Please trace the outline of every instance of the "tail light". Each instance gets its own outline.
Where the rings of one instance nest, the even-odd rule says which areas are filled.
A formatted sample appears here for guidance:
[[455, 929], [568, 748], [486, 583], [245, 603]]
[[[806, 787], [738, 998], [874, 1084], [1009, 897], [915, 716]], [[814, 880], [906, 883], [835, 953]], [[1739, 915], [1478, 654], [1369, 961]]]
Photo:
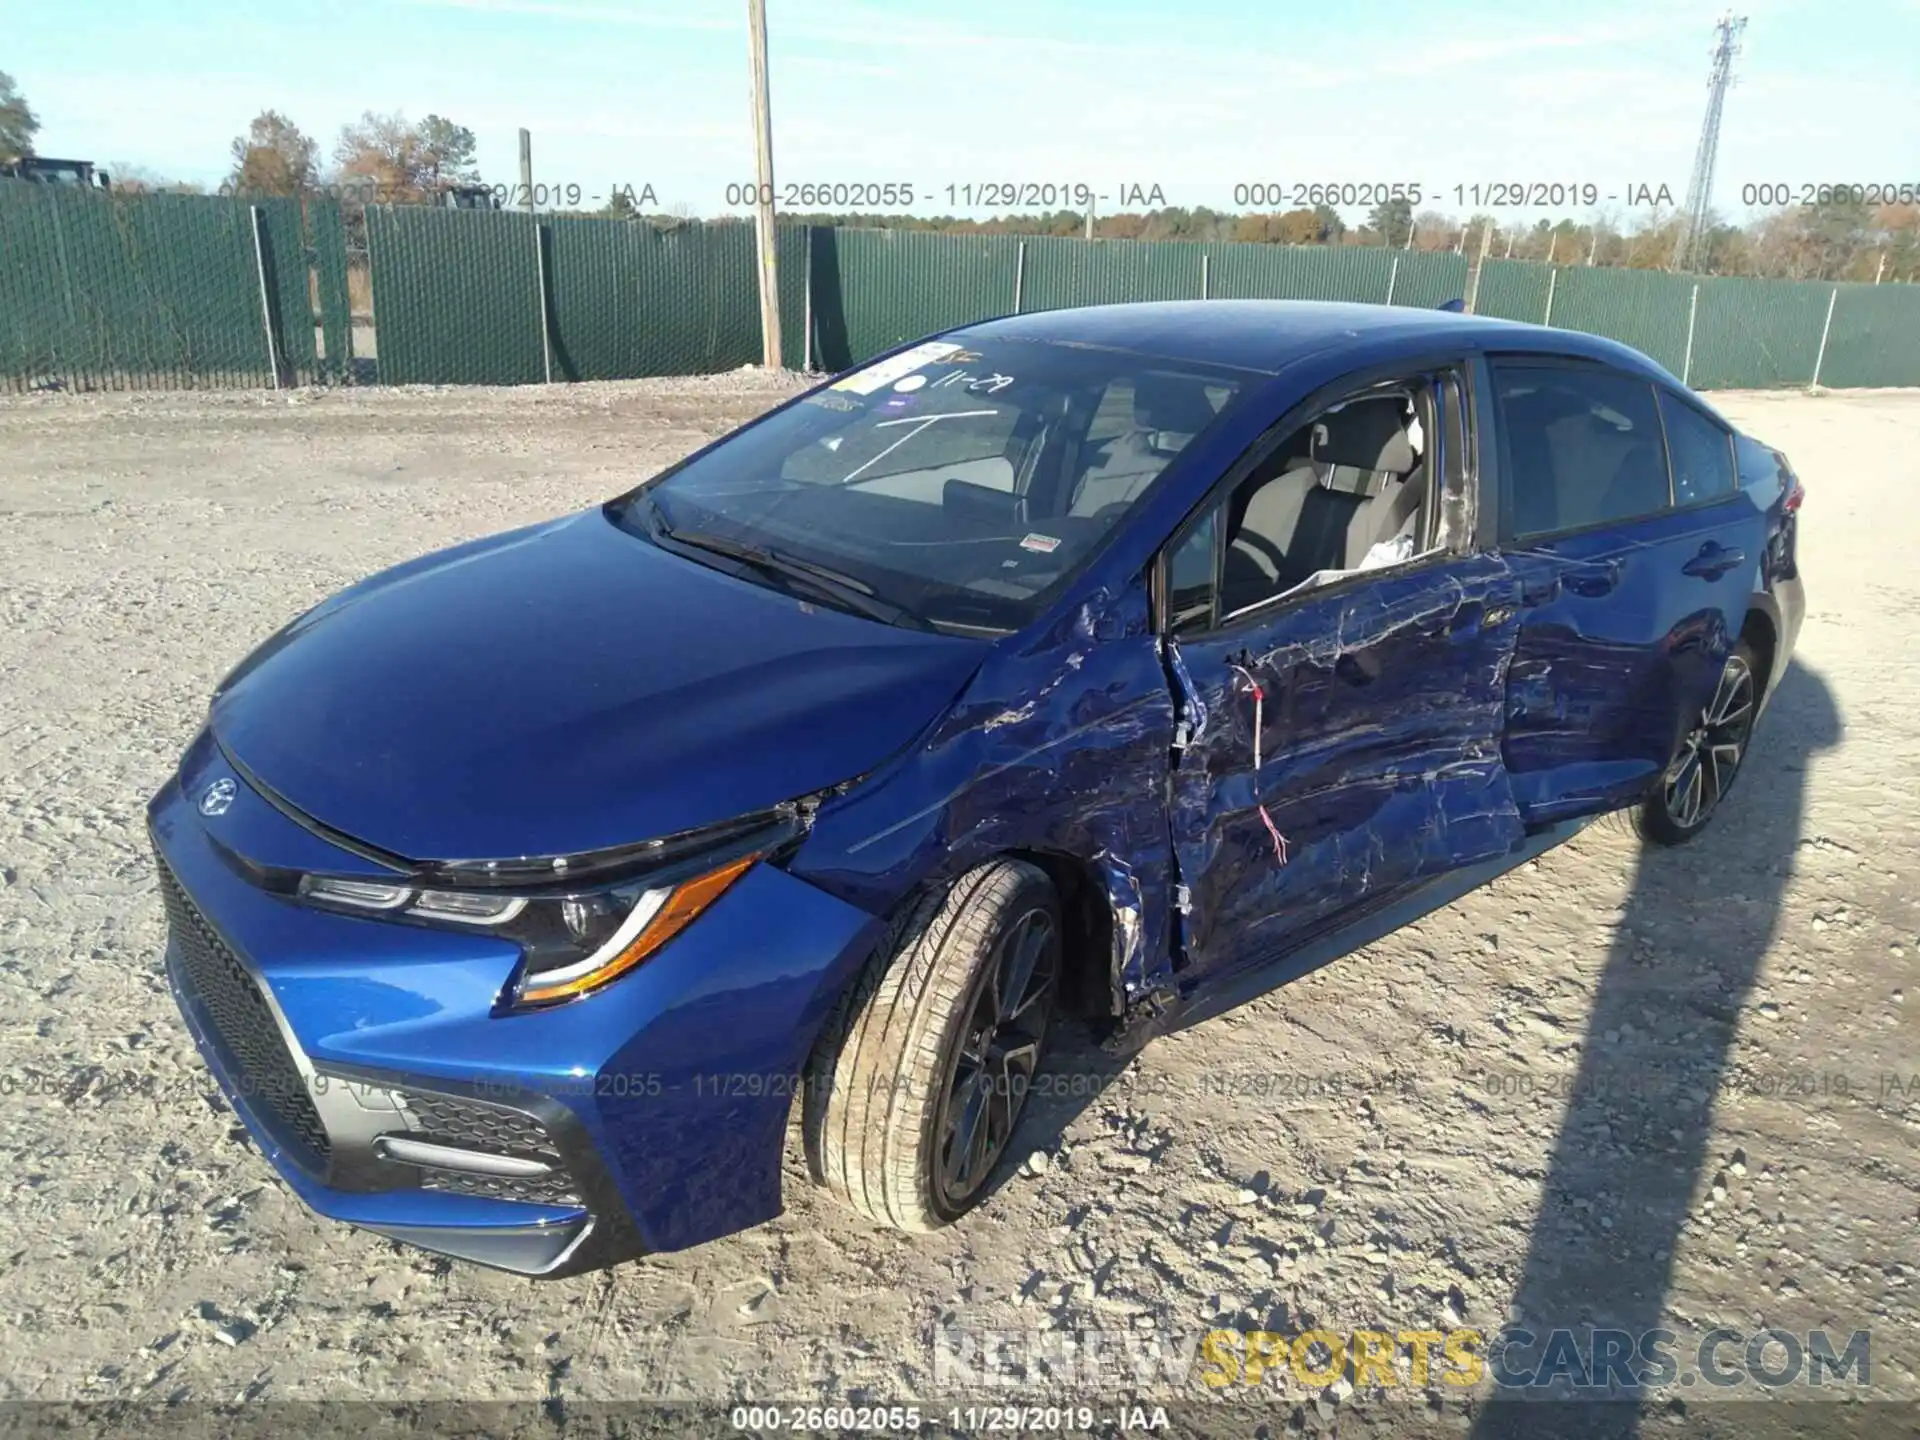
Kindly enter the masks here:
[[1785, 513], [1789, 515], [1795, 514], [1802, 506], [1805, 496], [1805, 488], [1797, 476], [1790, 476], [1788, 488], [1782, 502]]

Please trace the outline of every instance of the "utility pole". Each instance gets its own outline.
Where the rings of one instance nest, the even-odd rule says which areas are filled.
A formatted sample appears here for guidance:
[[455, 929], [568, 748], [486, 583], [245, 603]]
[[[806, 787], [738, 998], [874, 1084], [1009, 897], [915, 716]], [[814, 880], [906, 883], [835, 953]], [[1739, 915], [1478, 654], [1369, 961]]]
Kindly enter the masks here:
[[533, 195], [531, 145], [530, 130], [521, 127], [518, 132], [520, 185], [521, 189], [521, 208], [529, 214], [535, 210]]
[[1671, 270], [1696, 269], [1701, 261], [1713, 181], [1725, 95], [1733, 80], [1733, 60], [1740, 50], [1740, 38], [1747, 23], [1746, 17], [1734, 17], [1729, 11], [1716, 24], [1716, 38], [1708, 82], [1709, 100], [1697, 147], [1687, 198], [1671, 263]]
[[755, 218], [764, 367], [777, 369], [782, 363], [776, 248], [774, 191], [765, 0], [748, 0], [751, 87], [756, 151], [756, 195]]

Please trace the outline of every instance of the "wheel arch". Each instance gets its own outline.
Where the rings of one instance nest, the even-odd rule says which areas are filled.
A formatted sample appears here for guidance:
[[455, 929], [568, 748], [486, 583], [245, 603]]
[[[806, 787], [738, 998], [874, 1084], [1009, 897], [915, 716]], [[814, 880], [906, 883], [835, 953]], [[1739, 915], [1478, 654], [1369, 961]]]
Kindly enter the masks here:
[[1738, 638], [1747, 642], [1755, 652], [1759, 670], [1764, 682], [1762, 702], [1769, 696], [1781, 677], [1776, 671], [1779, 664], [1781, 623], [1778, 608], [1772, 598], [1763, 591], [1755, 591], [1751, 597]]
[[1061, 999], [1065, 1013], [1085, 1017], [1114, 1015], [1120, 1012], [1120, 969], [1123, 957], [1116, 943], [1116, 903], [1109, 877], [1095, 861], [1064, 850], [1017, 848], [1002, 852], [1007, 856], [1033, 865], [1048, 876], [1059, 895], [1065, 932]]

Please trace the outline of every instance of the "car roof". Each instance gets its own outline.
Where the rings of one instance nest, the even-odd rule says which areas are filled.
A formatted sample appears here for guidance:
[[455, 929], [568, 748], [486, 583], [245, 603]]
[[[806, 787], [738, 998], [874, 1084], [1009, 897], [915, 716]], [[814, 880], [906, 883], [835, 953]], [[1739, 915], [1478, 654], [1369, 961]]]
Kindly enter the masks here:
[[1590, 358], [1676, 384], [1671, 374], [1643, 354], [1617, 342], [1580, 332], [1439, 310], [1386, 305], [1282, 300], [1222, 300], [1125, 303], [1030, 312], [973, 324], [949, 333], [979, 339], [1017, 340], [1106, 347], [1157, 357], [1273, 373], [1315, 354], [1363, 342], [1403, 342], [1409, 350], [1456, 346], [1468, 351], [1522, 351]]

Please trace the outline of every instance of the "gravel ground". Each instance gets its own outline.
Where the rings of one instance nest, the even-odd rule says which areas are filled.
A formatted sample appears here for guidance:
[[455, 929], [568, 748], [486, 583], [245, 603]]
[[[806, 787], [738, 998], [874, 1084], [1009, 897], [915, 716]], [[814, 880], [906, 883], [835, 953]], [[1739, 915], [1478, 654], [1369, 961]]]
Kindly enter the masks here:
[[[1872, 1394], [1918, 1400], [1914, 1226], [1920, 1204], [1914, 957], [1920, 942], [1920, 686], [1909, 646], [1919, 610], [1920, 392], [1716, 396], [1730, 417], [1791, 453], [1809, 485], [1801, 551], [1811, 605], [1796, 664], [1719, 823], [1689, 850], [1646, 854], [1604, 825], [1448, 909], [1232, 1015], [1155, 1044], [1096, 1094], [1039, 1104], [1025, 1134], [1045, 1154], [964, 1224], [919, 1241], [876, 1230], [840, 1211], [790, 1167], [786, 1216], [707, 1247], [544, 1286], [438, 1260], [312, 1218], [247, 1144], [199, 1063], [160, 979], [162, 923], [141, 820], [225, 670], [274, 628], [336, 588], [399, 559], [601, 499], [772, 402], [795, 380], [742, 375], [556, 388], [51, 396], [0, 401], [0, 1138], [7, 1201], [0, 1216], [1, 1399], [222, 1402], [350, 1397], [584, 1402], [644, 1397], [896, 1400], [938, 1393], [937, 1337], [948, 1331], [1092, 1330], [1195, 1335], [1216, 1324], [1282, 1330], [1572, 1324], [1873, 1332]], [[1397, 1432], [1430, 1418], [1420, 1395], [1319, 1394], [1291, 1383], [1266, 1395], [1273, 1423]], [[1085, 1044], [1069, 1041], [1056, 1066], [1093, 1066]], [[1725, 1412], [1672, 1401], [1663, 1422]]]

